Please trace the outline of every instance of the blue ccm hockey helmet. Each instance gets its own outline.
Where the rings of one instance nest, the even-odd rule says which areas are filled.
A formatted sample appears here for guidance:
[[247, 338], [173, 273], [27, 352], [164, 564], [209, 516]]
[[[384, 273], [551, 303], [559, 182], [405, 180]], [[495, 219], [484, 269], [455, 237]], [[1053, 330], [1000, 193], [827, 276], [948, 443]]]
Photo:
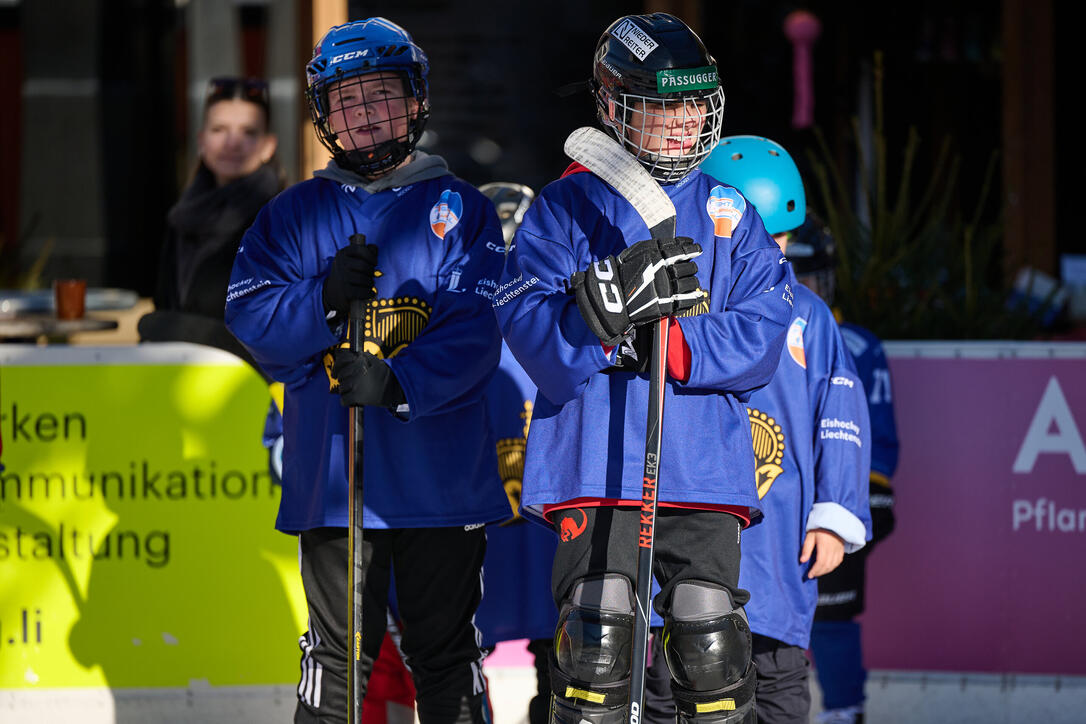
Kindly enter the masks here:
[[[330, 151], [338, 165], [368, 177], [377, 176], [398, 165], [414, 151], [430, 114], [427, 77], [429, 69], [427, 56], [404, 28], [384, 18], [376, 17], [332, 27], [315, 46], [311, 61], [306, 65], [307, 85], [306, 97], [319, 139]], [[350, 142], [345, 146], [331, 126], [328, 92], [332, 84], [362, 75], [390, 70], [401, 77], [406, 95], [401, 99], [383, 98], [389, 101], [402, 100], [402, 114], [396, 120], [406, 120], [406, 135], [362, 148], [352, 148]], [[412, 98], [418, 103], [414, 109], [410, 107]]]
[[806, 216], [805, 192], [799, 170], [789, 153], [779, 144], [763, 136], [725, 136], [700, 166], [700, 170], [719, 180], [735, 187], [755, 206], [768, 232], [772, 235], [796, 229], [804, 223]]

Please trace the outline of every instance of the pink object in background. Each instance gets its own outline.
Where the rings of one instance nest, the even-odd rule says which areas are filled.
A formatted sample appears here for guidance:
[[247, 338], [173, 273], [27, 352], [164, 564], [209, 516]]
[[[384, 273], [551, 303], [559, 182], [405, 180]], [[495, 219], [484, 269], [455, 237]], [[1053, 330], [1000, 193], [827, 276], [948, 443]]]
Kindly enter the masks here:
[[534, 656], [527, 650], [528, 638], [519, 640], [503, 641], [496, 644], [492, 653], [486, 658], [485, 663], [487, 667], [534, 667]]
[[795, 10], [786, 15], [783, 24], [783, 32], [793, 45], [794, 106], [792, 124], [795, 129], [807, 128], [813, 124], [814, 95], [812, 73], [812, 46], [821, 33], [821, 24], [816, 16], [805, 10]]

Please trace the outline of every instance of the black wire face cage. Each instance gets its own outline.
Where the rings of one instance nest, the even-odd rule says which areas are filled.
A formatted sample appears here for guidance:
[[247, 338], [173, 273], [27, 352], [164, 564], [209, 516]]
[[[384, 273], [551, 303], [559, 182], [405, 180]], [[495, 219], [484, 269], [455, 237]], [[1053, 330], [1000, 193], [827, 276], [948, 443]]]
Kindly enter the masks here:
[[720, 140], [723, 118], [724, 95], [722, 89], [718, 88], [672, 98], [620, 93], [612, 95], [602, 91], [598, 97], [601, 121], [612, 130], [613, 134], [657, 181], [667, 184], [679, 181], [704, 160]]
[[835, 294], [835, 273], [832, 267], [814, 271], [795, 273], [797, 281], [803, 284], [818, 295], [826, 304], [832, 306]]
[[414, 151], [430, 113], [425, 81], [415, 73], [386, 70], [357, 75], [333, 78], [310, 87], [306, 94], [311, 115], [319, 140], [332, 154], [338, 166], [371, 178], [380, 176], [398, 166]]

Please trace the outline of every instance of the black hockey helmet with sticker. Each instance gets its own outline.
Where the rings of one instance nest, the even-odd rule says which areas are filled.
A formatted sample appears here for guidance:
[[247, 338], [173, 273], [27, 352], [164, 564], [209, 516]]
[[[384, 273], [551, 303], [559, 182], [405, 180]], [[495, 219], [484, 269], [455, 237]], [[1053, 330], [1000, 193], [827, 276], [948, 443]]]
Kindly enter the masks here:
[[[665, 13], [619, 17], [601, 36], [594, 55], [592, 87], [600, 121], [631, 154], [661, 183], [673, 183], [684, 177], [706, 157], [720, 139], [724, 101], [715, 61], [696, 34], [678, 18]], [[678, 131], [676, 117], [683, 122]]]

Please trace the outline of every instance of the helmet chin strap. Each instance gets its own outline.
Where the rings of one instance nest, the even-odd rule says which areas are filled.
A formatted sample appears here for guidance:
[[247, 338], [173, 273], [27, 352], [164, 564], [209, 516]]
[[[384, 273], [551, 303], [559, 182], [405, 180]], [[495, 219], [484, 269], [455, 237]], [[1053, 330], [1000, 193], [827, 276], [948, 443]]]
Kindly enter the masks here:
[[[386, 174], [398, 166], [400, 162], [408, 157], [411, 153], [404, 153], [404, 147], [401, 142], [394, 140], [388, 140], [380, 143], [369, 149], [356, 149], [342, 151], [343, 163], [351, 170], [367, 178], [377, 178]], [[389, 158], [388, 164], [381, 163]]]

